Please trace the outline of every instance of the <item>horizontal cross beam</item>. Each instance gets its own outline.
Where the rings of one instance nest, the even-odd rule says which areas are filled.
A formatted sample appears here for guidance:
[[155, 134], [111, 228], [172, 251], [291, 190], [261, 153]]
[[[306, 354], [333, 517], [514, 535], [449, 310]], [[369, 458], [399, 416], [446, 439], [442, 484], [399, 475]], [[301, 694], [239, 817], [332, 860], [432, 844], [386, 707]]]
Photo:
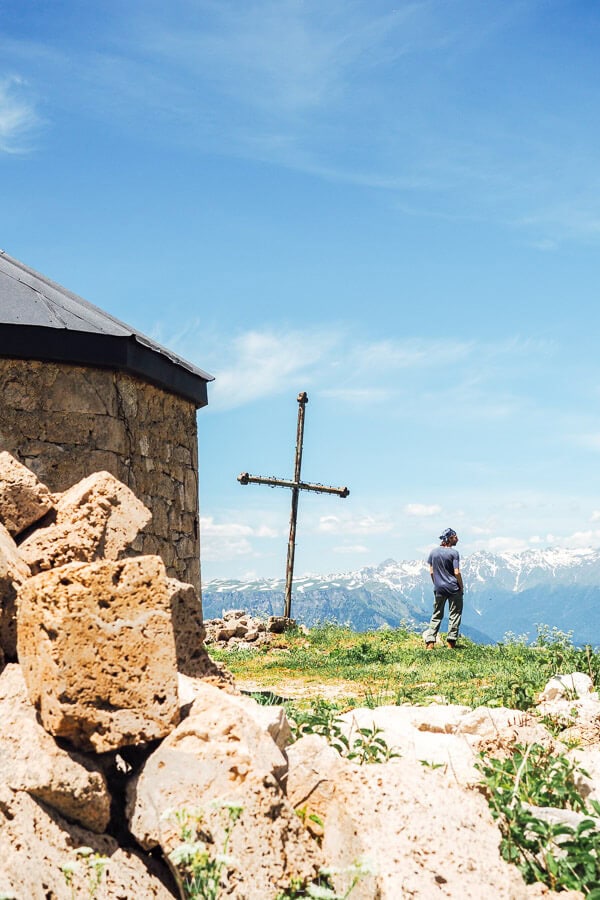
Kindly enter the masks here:
[[278, 479], [273, 477], [253, 476], [246, 472], [240, 474], [237, 479], [242, 485], [253, 484], [259, 484], [274, 487], [281, 487], [337, 495], [343, 498], [348, 497], [350, 493], [348, 487], [335, 487], [283, 479]]

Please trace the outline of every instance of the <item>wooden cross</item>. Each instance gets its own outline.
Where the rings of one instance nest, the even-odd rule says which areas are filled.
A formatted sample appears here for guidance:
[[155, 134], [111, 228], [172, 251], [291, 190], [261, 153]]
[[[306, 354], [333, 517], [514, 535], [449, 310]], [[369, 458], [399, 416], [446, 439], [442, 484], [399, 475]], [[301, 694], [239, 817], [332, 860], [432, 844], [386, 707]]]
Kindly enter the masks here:
[[297, 517], [299, 494], [301, 490], [338, 495], [342, 498], [348, 497], [350, 492], [347, 487], [338, 488], [305, 482], [301, 481], [301, 469], [305, 412], [305, 407], [308, 400], [307, 392], [301, 392], [296, 399], [299, 405], [298, 415], [294, 478], [290, 480], [259, 476], [252, 476], [245, 472], [240, 474], [237, 479], [242, 485], [253, 484], [260, 484], [269, 486], [290, 488], [292, 492], [292, 497], [286, 571], [286, 580], [284, 614], [286, 618], [291, 618], [291, 604]]

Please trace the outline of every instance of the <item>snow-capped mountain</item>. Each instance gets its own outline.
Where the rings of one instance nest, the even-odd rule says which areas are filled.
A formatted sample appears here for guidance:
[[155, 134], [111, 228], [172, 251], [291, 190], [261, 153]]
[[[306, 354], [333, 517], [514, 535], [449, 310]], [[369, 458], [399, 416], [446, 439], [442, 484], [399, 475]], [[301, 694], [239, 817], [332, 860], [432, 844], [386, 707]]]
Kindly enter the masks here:
[[[567, 632], [572, 631], [575, 642], [600, 644], [600, 550], [539, 549], [516, 553], [495, 554], [479, 551], [462, 559], [462, 571], [466, 587], [463, 632], [478, 641], [500, 641], [506, 632], [526, 633], [535, 638], [537, 623], [555, 627]], [[348, 624], [360, 631], [387, 625], [396, 626], [403, 622], [420, 627], [428, 621], [432, 604], [432, 587], [427, 565], [423, 561], [399, 562], [389, 559], [374, 567], [366, 567], [353, 572], [323, 576], [302, 576], [295, 579], [292, 614], [297, 620], [310, 626], [319, 621], [335, 621]], [[225, 608], [242, 608], [260, 615], [281, 615], [283, 608], [284, 581], [274, 579], [249, 582], [217, 579], [203, 585], [204, 618], [219, 616]]]

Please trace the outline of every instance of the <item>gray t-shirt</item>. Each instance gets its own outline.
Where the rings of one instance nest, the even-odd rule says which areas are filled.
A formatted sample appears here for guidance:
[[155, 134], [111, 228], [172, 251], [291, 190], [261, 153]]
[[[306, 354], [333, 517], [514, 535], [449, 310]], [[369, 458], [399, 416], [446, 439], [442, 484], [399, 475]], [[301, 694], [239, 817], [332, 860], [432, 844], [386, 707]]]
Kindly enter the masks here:
[[460, 559], [459, 554], [455, 547], [450, 547], [438, 546], [431, 551], [427, 561], [429, 565], [433, 567], [433, 582], [435, 591], [444, 594], [448, 595], [458, 592], [460, 588], [454, 571], [460, 569]]

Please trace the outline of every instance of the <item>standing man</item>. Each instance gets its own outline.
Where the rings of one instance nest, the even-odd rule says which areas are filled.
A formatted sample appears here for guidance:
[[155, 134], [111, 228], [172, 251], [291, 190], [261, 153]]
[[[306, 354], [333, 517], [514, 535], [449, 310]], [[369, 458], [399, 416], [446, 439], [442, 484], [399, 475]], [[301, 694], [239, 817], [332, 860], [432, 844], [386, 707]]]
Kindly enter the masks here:
[[431, 551], [427, 560], [434, 588], [434, 607], [432, 617], [428, 628], [423, 635], [427, 650], [433, 650], [438, 632], [443, 618], [446, 601], [449, 600], [449, 622], [447, 638], [448, 647], [455, 649], [460, 627], [463, 607], [463, 582], [460, 570], [460, 558], [455, 546], [458, 542], [458, 535], [453, 529], [447, 528], [440, 537], [441, 545]]

